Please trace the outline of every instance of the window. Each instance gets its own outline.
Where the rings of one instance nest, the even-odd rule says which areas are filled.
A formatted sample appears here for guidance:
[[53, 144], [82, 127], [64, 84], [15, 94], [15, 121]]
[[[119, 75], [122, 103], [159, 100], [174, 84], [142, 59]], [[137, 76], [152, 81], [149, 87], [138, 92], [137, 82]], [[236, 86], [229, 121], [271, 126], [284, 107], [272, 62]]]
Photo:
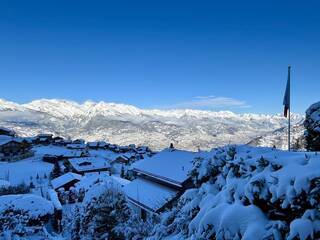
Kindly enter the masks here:
[[142, 209], [141, 210], [140, 216], [143, 221], [145, 221], [147, 217], [147, 213], [146, 210]]

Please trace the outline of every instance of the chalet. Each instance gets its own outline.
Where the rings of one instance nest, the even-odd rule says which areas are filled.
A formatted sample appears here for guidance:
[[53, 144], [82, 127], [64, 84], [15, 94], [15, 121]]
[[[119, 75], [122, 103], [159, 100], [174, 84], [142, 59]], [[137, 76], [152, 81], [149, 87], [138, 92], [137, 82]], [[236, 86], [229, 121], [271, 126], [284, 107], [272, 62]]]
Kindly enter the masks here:
[[139, 146], [137, 149], [138, 153], [144, 153], [151, 152], [149, 148], [150, 147], [144, 146]]
[[9, 128], [0, 127], [0, 135], [4, 135], [14, 137], [15, 136], [15, 132], [13, 130], [7, 129]]
[[65, 139], [64, 142], [64, 146], [69, 145], [67, 144], [72, 144], [72, 140], [70, 139]]
[[110, 144], [108, 147], [108, 149], [114, 152], [119, 153], [120, 151], [119, 146], [118, 146], [114, 144]]
[[65, 146], [69, 149], [78, 150], [83, 150], [87, 148], [87, 145], [83, 143], [72, 143]]
[[52, 140], [53, 135], [51, 134], [38, 134], [35, 142], [36, 144], [47, 145], [51, 144], [53, 139]]
[[69, 172], [63, 175], [58, 177], [51, 180], [51, 184], [53, 188], [53, 189], [57, 191], [58, 189], [63, 188], [67, 191], [68, 190], [72, 187], [78, 182], [82, 179], [82, 176], [78, 174]]
[[103, 141], [100, 141], [98, 142], [99, 148], [104, 149], [106, 149], [109, 144]]
[[71, 142], [74, 144], [85, 144], [85, 140], [83, 139], [77, 139]]
[[87, 157], [88, 155], [87, 151], [83, 150], [70, 150], [72, 151], [68, 150], [70, 151], [66, 151], [62, 154], [62, 158], [63, 160], [67, 160], [73, 158], [78, 158]]
[[37, 138], [35, 137], [20, 137], [17, 139], [20, 139], [20, 141], [24, 141], [30, 144], [30, 145], [35, 144]]
[[128, 146], [131, 150], [136, 149], [136, 145], [134, 144], [129, 144], [129, 146]]
[[31, 145], [25, 140], [21, 138], [15, 138], [10, 136], [4, 135], [0, 135], [0, 160], [3, 161], [14, 161], [22, 159], [33, 156], [33, 152], [31, 150]]
[[77, 158], [69, 159], [68, 161], [71, 167], [72, 171], [81, 174], [83, 174], [91, 172], [96, 172], [100, 173], [101, 172], [110, 171], [111, 167], [107, 159], [100, 157], [85, 157], [81, 158]]
[[131, 150], [130, 149], [128, 146], [120, 146], [119, 149], [120, 154], [121, 153], [125, 153]]
[[89, 142], [88, 141], [87, 146], [89, 149], [93, 149], [97, 150], [99, 147], [99, 142]]
[[47, 154], [43, 155], [43, 156], [42, 160], [46, 162], [53, 163], [57, 162], [55, 161], [67, 160], [73, 158], [78, 158], [85, 157], [88, 155], [86, 151], [72, 150], [66, 150], [65, 152], [61, 152], [56, 154]]
[[191, 161], [196, 157], [196, 153], [185, 151], [167, 149], [151, 157], [146, 158], [133, 164], [133, 168], [132, 171], [137, 178], [127, 185], [124, 188], [128, 200], [132, 206], [140, 215], [143, 220], [150, 214], [156, 214], [162, 211], [181, 195], [184, 191], [192, 186], [192, 182], [188, 174], [191, 170], [193, 165]]
[[60, 155], [44, 154], [42, 158], [43, 161], [45, 162], [54, 163], [60, 160], [62, 160], [61, 157], [61, 155]]
[[53, 145], [60, 146], [64, 146], [65, 143], [63, 138], [58, 136], [56, 137], [54, 137], [52, 143]]
[[126, 154], [122, 154], [114, 159], [114, 160], [110, 162], [113, 164], [129, 164], [129, 163], [134, 161], [135, 159], [136, 161], [136, 156], [134, 154], [128, 153], [124, 153]]

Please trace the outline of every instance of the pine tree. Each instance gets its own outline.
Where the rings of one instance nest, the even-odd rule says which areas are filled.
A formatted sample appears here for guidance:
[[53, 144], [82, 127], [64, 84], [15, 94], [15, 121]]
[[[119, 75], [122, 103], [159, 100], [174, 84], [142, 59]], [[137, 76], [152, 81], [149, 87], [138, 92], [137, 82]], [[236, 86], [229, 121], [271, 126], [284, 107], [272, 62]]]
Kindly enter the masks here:
[[53, 169], [51, 173], [51, 179], [57, 178], [58, 177], [62, 175], [61, 169], [59, 164], [60, 163], [56, 162], [55, 161]]
[[320, 118], [318, 117], [320, 114], [320, 102], [319, 102], [312, 105], [307, 109], [306, 113], [306, 117], [304, 122], [305, 132], [305, 145], [307, 150], [312, 151], [320, 151]]
[[124, 166], [122, 164], [120, 175], [121, 178], [124, 178], [125, 176]]
[[80, 219], [81, 219], [80, 223], [77, 217], [74, 221], [72, 232], [75, 236], [71, 239], [77, 239], [78, 234], [77, 236], [76, 232], [79, 232], [80, 236], [86, 239], [125, 239], [122, 233], [116, 230], [118, 226], [126, 222], [129, 217], [129, 209], [126, 202], [124, 195], [116, 189], [110, 188], [108, 190], [95, 200], [94, 200], [87, 205], [83, 205], [81, 210], [76, 213], [77, 216], [81, 211]]
[[30, 189], [36, 188], [35, 187], [35, 186], [32, 181], [31, 181], [29, 185]]

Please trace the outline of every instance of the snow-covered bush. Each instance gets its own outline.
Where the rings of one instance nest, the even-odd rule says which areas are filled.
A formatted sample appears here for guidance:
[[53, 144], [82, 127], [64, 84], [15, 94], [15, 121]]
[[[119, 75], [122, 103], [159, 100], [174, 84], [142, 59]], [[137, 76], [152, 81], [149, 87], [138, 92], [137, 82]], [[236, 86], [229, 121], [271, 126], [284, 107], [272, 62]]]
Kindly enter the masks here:
[[116, 183], [110, 176], [104, 175], [91, 175], [80, 181], [75, 187], [84, 194], [82, 202], [76, 205], [71, 215], [71, 219], [65, 219], [66, 222], [71, 221], [71, 239], [140, 239], [143, 237], [148, 235], [154, 224], [148, 222], [144, 222], [128, 207], [125, 196], [121, 190], [121, 186]]
[[320, 156], [315, 153], [289, 152], [268, 148], [257, 148], [246, 146], [234, 146], [232, 147], [218, 148], [209, 153], [204, 153], [202, 157], [195, 159], [191, 175], [196, 187], [188, 190], [181, 196], [176, 207], [161, 215], [161, 222], [154, 229], [153, 239], [177, 237], [184, 239], [302, 239], [320, 239]]
[[320, 102], [317, 102], [309, 107], [306, 112], [306, 118], [304, 122], [305, 130], [306, 145], [306, 149], [307, 149], [311, 151], [319, 151], [320, 149]]
[[39, 229], [36, 227], [41, 227], [44, 223], [48, 222], [50, 216], [54, 213], [54, 209], [53, 204], [49, 201], [39, 196], [34, 195], [30, 194], [23, 194], [19, 195], [6, 195], [0, 197], [0, 234], [9, 231], [13, 234], [21, 236], [25, 236], [33, 233]]

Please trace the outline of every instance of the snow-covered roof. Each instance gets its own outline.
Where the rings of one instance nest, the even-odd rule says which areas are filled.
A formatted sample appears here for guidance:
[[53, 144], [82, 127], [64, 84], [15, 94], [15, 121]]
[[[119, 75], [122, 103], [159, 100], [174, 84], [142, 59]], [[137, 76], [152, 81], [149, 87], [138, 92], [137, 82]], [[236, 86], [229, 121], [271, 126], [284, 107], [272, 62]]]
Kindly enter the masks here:
[[99, 141], [98, 143], [99, 147], [104, 147], [108, 145], [107, 143], [103, 141]]
[[171, 151], [173, 150], [166, 149], [151, 157], [148, 157], [143, 160], [137, 162], [133, 164], [133, 169], [150, 175], [168, 180], [173, 182], [182, 183], [188, 179], [188, 173], [192, 168], [193, 164], [192, 163], [193, 159], [195, 158], [197, 153], [186, 151], [181, 150], [177, 150]]
[[3, 145], [13, 140], [14, 138], [10, 136], [4, 135], [0, 135], [0, 145]]
[[51, 184], [54, 189], [57, 189], [70, 182], [75, 180], [79, 180], [79, 182], [82, 178], [82, 176], [78, 174], [69, 172], [65, 174], [56, 178], [51, 180]]
[[81, 151], [66, 151], [62, 154], [64, 158], [65, 157], [82, 157], [80, 156], [84, 153]]
[[99, 143], [97, 142], [89, 142], [86, 144], [90, 147], [98, 147]]
[[70, 143], [72, 144], [68, 144], [66, 147], [70, 149], [85, 149], [86, 148], [86, 144], [80, 143]]
[[4, 212], [8, 209], [12, 209], [18, 211], [22, 211], [28, 214], [30, 219], [35, 219], [39, 217], [44, 216], [48, 214], [53, 214], [54, 210], [54, 208], [53, 203], [39, 196], [31, 194], [19, 194], [17, 195], [10, 195], [0, 196], [0, 212]]
[[15, 139], [20, 142], [25, 141], [29, 143], [33, 143], [31, 142], [33, 141], [37, 138], [35, 137], [19, 137]]
[[49, 137], [52, 137], [53, 135], [54, 134], [49, 134], [44, 133], [36, 135], [39, 137], [47, 137], [45, 138]]
[[114, 175], [112, 175], [111, 178], [117, 182], [122, 186], [124, 186], [131, 183], [132, 182], [128, 180]]
[[11, 136], [5, 135], [0, 135], [0, 145], [4, 145], [12, 141], [20, 143], [25, 139], [23, 138], [16, 138]]
[[82, 172], [96, 170], [105, 169], [110, 167], [110, 165], [105, 158], [99, 157], [83, 157], [81, 158], [75, 158], [69, 159], [69, 161], [74, 169], [79, 172]]
[[146, 210], [155, 212], [162, 207], [169, 201], [171, 200], [177, 195], [178, 191], [172, 189], [156, 183], [146, 180], [138, 178], [134, 180], [130, 183], [124, 186], [124, 191], [127, 196], [131, 202], [137, 205]]

